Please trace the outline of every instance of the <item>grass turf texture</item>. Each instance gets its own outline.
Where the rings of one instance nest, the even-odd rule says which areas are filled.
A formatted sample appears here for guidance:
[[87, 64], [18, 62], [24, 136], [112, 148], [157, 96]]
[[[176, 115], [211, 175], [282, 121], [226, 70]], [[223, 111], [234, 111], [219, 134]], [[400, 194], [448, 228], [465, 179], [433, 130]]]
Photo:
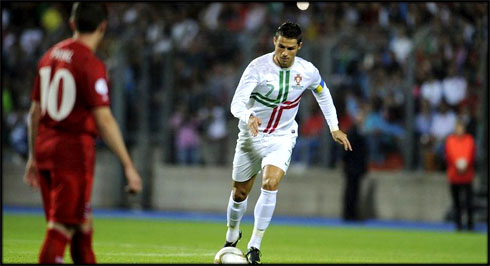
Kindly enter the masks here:
[[[273, 220], [262, 241], [262, 263], [484, 263], [488, 263], [487, 234], [456, 232], [440, 232], [405, 230], [329, 227], [313, 227], [282, 225], [275, 225]], [[225, 220], [223, 223], [123, 218], [95, 218], [94, 249], [98, 263], [213, 263], [214, 255], [223, 246], [226, 229]], [[45, 234], [45, 222], [43, 217], [38, 215], [23, 215], [3, 214], [2, 263], [37, 263], [38, 255]], [[241, 225], [243, 236], [237, 247], [245, 251], [253, 226], [250, 222]], [[65, 253], [65, 263], [72, 263], [68, 246]]]

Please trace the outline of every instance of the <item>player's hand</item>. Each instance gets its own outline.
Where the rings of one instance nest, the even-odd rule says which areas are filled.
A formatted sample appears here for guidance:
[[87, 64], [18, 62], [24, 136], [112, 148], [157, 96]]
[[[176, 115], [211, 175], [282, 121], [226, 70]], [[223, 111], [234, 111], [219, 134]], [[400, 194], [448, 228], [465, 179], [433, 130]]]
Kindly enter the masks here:
[[34, 188], [38, 188], [40, 187], [39, 182], [39, 177], [37, 167], [35, 161], [35, 160], [30, 157], [29, 158], [26, 165], [25, 172], [23, 178], [24, 183]]
[[258, 129], [261, 124], [261, 119], [255, 116], [251, 115], [249, 119], [248, 126], [250, 131], [254, 137], [257, 136], [258, 132]]
[[134, 167], [135, 166], [129, 166], [131, 167], [126, 167], [124, 171], [128, 182], [128, 184], [125, 188], [125, 191], [131, 194], [135, 194], [141, 192], [142, 188], [142, 181], [140, 176]]
[[331, 132], [333, 139], [338, 143], [343, 145], [344, 146], [344, 150], [347, 151], [347, 150], [352, 151], [352, 148], [350, 143], [348, 139], [346, 134], [340, 130], [336, 130], [336, 131]]

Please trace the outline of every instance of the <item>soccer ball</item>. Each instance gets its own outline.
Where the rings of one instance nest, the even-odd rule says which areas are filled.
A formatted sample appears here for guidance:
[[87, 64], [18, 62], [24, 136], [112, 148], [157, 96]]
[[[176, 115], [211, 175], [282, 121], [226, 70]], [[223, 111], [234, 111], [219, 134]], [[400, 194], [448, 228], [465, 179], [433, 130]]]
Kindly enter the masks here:
[[224, 247], [218, 251], [214, 259], [214, 264], [248, 264], [248, 261], [243, 252], [239, 249], [235, 247]]

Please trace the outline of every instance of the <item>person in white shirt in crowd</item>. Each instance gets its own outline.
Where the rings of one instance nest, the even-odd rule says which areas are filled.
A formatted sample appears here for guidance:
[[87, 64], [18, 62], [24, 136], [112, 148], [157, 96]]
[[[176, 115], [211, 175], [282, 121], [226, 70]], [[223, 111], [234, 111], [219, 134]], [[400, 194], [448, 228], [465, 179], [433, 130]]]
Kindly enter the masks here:
[[444, 157], [444, 143], [446, 138], [449, 134], [453, 133], [456, 124], [457, 116], [454, 111], [452, 111], [446, 101], [442, 100], [439, 106], [438, 111], [434, 113], [432, 120], [432, 124], [430, 129], [431, 139], [433, 143], [433, 150], [435, 153], [438, 164], [442, 165]]
[[457, 73], [455, 64], [451, 64], [448, 71], [448, 75], [444, 78], [442, 82], [443, 94], [445, 100], [451, 107], [456, 108], [462, 100], [464, 100], [466, 96], [467, 82], [465, 78]]
[[203, 150], [202, 148], [204, 164], [208, 165], [225, 165], [227, 156], [226, 157], [227, 145], [227, 138], [228, 134], [226, 116], [224, 107], [217, 105], [214, 99], [208, 98], [206, 106], [205, 106], [198, 111], [198, 115], [201, 125], [204, 125]]
[[430, 102], [432, 110], [437, 109], [441, 101], [443, 94], [443, 90], [441, 81], [437, 79], [436, 78], [433, 72], [433, 70], [429, 70], [428, 72], [428, 76], [426, 81], [422, 83], [421, 88], [421, 90], [422, 98], [427, 100]]

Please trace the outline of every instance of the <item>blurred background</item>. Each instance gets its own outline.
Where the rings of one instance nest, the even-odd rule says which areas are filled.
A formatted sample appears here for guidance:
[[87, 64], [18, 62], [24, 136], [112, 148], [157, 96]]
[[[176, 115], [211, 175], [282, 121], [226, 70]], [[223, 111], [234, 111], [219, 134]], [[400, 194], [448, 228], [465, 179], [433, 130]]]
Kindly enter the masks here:
[[[488, 3], [383, 2], [347, 3], [312, 2], [306, 11], [299, 10], [295, 2], [242, 3], [184, 2], [152, 3], [110, 2], [107, 36], [96, 53], [107, 65], [110, 81], [112, 110], [120, 126], [131, 154], [144, 180], [144, 191], [140, 196], [130, 197], [122, 193], [125, 180], [117, 159], [100, 140], [97, 144], [97, 162], [92, 201], [95, 208], [147, 210], [181, 210], [225, 213], [231, 184], [231, 169], [239, 122], [230, 114], [230, 103], [241, 75], [251, 60], [274, 49], [272, 38], [277, 27], [286, 20], [299, 23], [303, 30], [304, 44], [298, 55], [310, 61], [318, 68], [334, 99], [341, 128], [346, 133], [357, 122], [369, 148], [365, 156], [368, 172], [361, 185], [360, 210], [362, 218], [425, 221], [450, 221], [452, 214], [449, 187], [446, 177], [443, 144], [446, 137], [453, 132], [456, 117], [464, 119], [468, 132], [474, 136], [477, 144], [476, 173], [474, 187], [475, 221], [487, 223], [488, 216]], [[27, 154], [27, 117], [37, 62], [49, 46], [72, 35], [68, 23], [72, 3], [6, 2], [2, 4], [2, 193], [3, 206], [42, 206], [39, 194], [21, 182]], [[319, 107], [311, 93], [305, 91], [297, 118], [300, 132], [289, 170], [281, 185], [276, 213], [287, 215], [341, 217], [344, 178], [341, 146], [334, 143]], [[258, 198], [259, 179], [251, 194], [252, 201]]]

